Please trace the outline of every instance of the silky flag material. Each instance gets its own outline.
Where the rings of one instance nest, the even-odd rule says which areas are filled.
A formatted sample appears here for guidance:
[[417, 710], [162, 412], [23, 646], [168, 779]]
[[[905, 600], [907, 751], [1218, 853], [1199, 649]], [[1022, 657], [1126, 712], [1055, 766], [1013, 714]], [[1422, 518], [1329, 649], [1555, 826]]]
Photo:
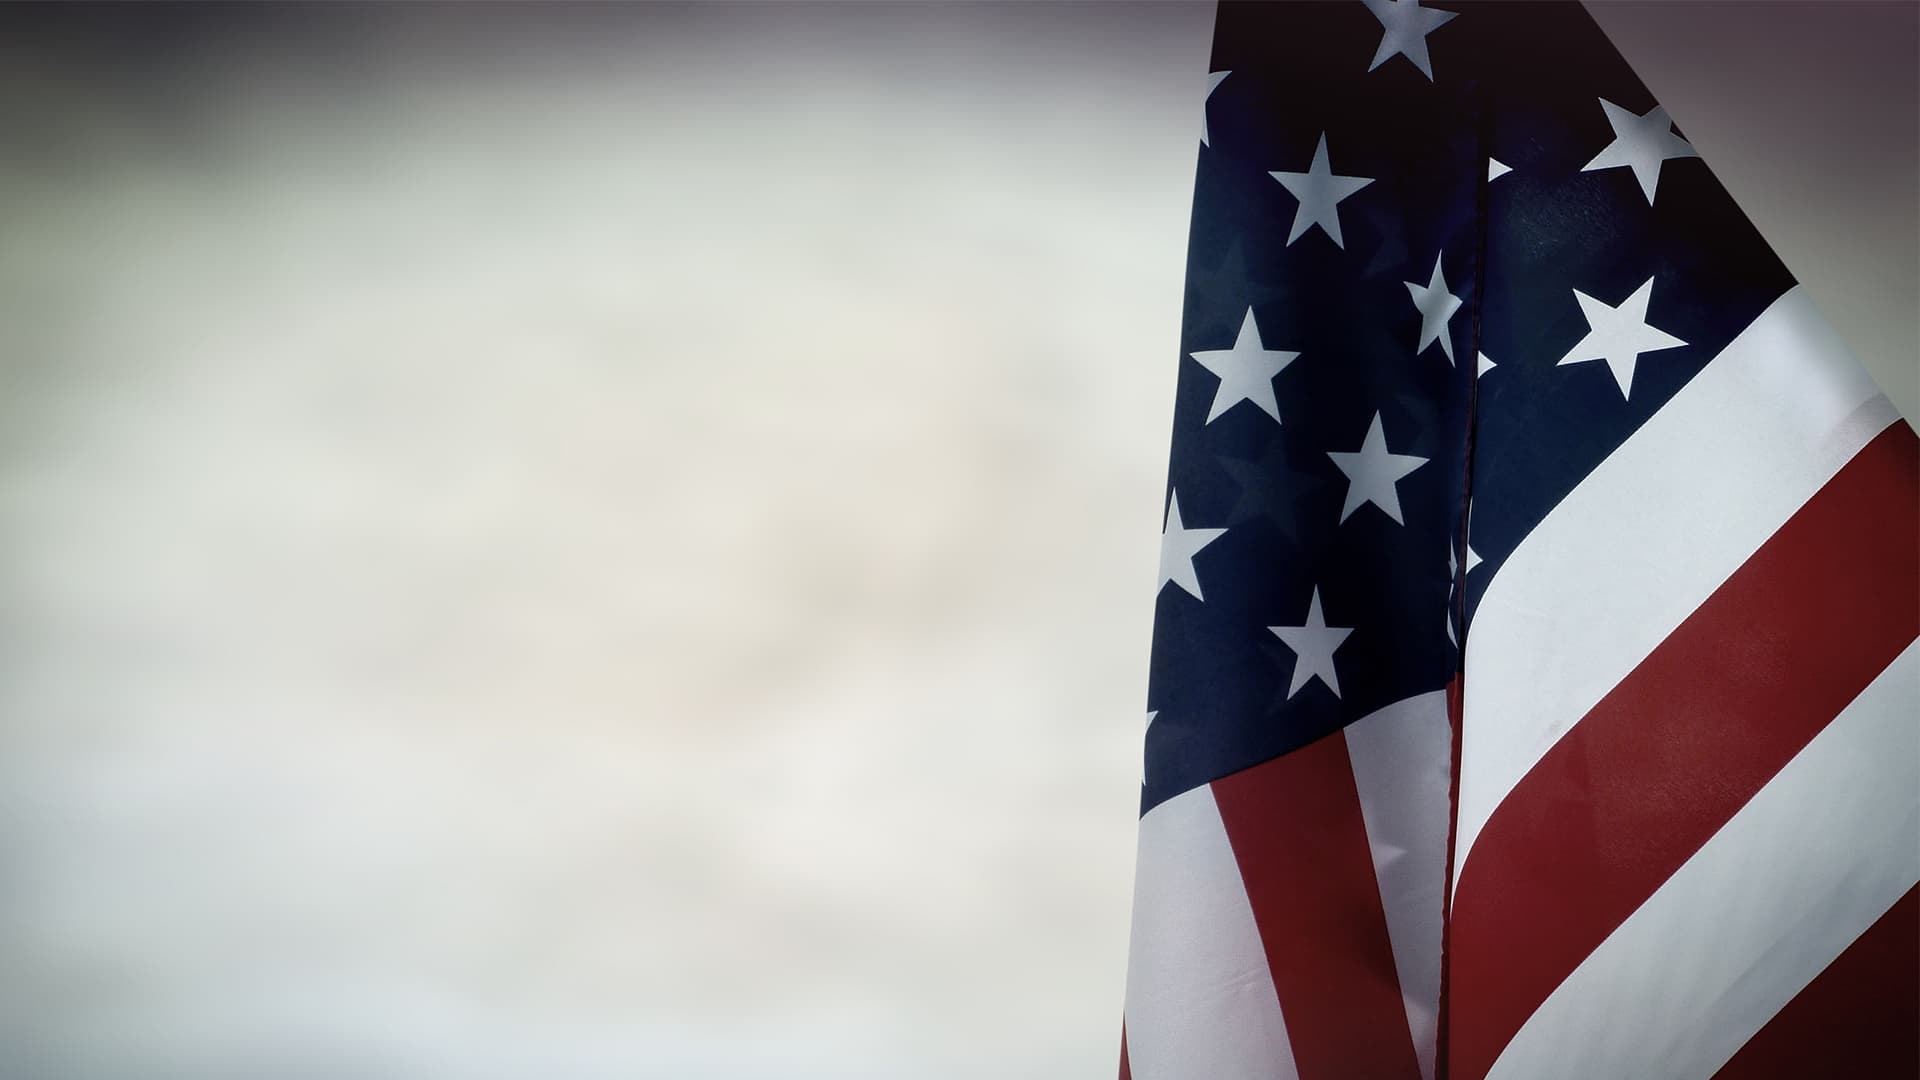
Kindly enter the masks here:
[[1120, 1075], [1143, 1079], [1914, 1077], [1920, 1061], [1920, 454], [1913, 431], [1872, 384], [1673, 122], [1579, 5], [1355, 0], [1220, 8], [1201, 128], [1145, 729], [1145, 768]]

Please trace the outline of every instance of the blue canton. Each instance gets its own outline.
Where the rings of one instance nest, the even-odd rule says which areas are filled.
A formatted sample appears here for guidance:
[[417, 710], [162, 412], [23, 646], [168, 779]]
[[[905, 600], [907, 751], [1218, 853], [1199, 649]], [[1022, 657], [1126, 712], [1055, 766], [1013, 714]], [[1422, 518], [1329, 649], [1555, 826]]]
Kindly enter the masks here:
[[[1636, 168], [1607, 165], [1618, 118], [1645, 118], [1657, 105], [1577, 3], [1502, 4], [1494, 20], [1469, 3], [1448, 3], [1389, 41], [1394, 0], [1221, 6], [1196, 177], [1166, 502], [1169, 518], [1152, 647], [1142, 812], [1182, 792], [1298, 748], [1394, 702], [1445, 687], [1456, 676], [1473, 606], [1502, 560], [1560, 499], [1793, 281], [1675, 131], [1651, 192]], [[1576, 291], [1610, 310], [1651, 284], [1645, 322], [1681, 344], [1641, 354], [1626, 393], [1602, 361], [1572, 363], [1591, 327]], [[1666, 132], [1663, 113], [1642, 123]]]

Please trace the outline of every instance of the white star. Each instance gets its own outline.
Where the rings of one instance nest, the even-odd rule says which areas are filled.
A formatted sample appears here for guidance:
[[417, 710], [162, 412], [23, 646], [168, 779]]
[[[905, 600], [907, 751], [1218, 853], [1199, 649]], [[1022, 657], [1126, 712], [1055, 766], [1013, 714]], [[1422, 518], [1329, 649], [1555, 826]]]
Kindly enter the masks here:
[[1372, 183], [1374, 179], [1332, 174], [1330, 170], [1325, 133], [1320, 137], [1307, 173], [1275, 171], [1269, 173], [1300, 201], [1287, 241], [1289, 246], [1309, 228], [1318, 225], [1340, 248], [1345, 248], [1336, 207], [1339, 202]]
[[1484, 375], [1498, 365], [1490, 359], [1483, 352], [1477, 354], [1477, 362], [1476, 375]]
[[1637, 360], [1640, 354], [1686, 345], [1685, 341], [1647, 324], [1646, 319], [1653, 279], [1649, 279], [1616, 308], [1576, 290], [1572, 290], [1589, 326], [1589, 332], [1556, 364], [1565, 365], [1597, 360], [1605, 360], [1624, 398], [1628, 398]]
[[1586, 165], [1581, 171], [1592, 171], [1620, 167], [1631, 167], [1649, 205], [1653, 203], [1663, 160], [1698, 157], [1697, 153], [1689, 143], [1674, 132], [1664, 107], [1656, 106], [1644, 115], [1637, 115], [1604, 99], [1598, 99], [1615, 133], [1615, 139]]
[[1490, 182], [1512, 171], [1511, 167], [1489, 156], [1488, 163], [1487, 179]]
[[1416, 348], [1416, 356], [1437, 340], [1450, 365], [1454, 363], [1453, 350], [1447, 323], [1462, 305], [1462, 300], [1450, 293], [1442, 273], [1441, 257], [1437, 256], [1430, 283], [1425, 287], [1413, 282], [1403, 282], [1409, 290], [1412, 300], [1423, 317], [1419, 342]]
[[1389, 452], [1380, 415], [1377, 411], [1359, 452], [1327, 452], [1329, 456], [1350, 481], [1340, 519], [1342, 523], [1357, 509], [1368, 502], [1381, 508], [1394, 522], [1404, 525], [1396, 484], [1399, 480], [1426, 462], [1427, 458]]
[[1449, 589], [1447, 608], [1446, 631], [1449, 642], [1457, 646], [1458, 642], [1453, 627], [1453, 614], [1454, 610], [1453, 599], [1456, 590], [1458, 565], [1454, 550], [1449, 542], [1448, 563]]
[[1206, 423], [1210, 423], [1241, 401], [1251, 401], [1279, 422], [1281, 418], [1272, 382], [1273, 378], [1300, 354], [1293, 351], [1265, 349], [1259, 334], [1253, 311], [1250, 306], [1234, 344], [1231, 349], [1195, 351], [1189, 355], [1220, 380]]
[[1291, 678], [1288, 693], [1289, 699], [1313, 678], [1318, 677], [1338, 698], [1340, 694], [1333, 654], [1351, 632], [1352, 628], [1330, 627], [1326, 624], [1316, 586], [1313, 592], [1304, 626], [1267, 628], [1296, 653], [1296, 662]]
[[1210, 72], [1206, 94], [1203, 100], [1203, 111], [1201, 141], [1204, 146], [1209, 146], [1209, 132], [1205, 104], [1224, 79], [1230, 75], [1231, 71]]
[[[1150, 711], [1146, 713], [1146, 731], [1150, 731], [1152, 723], [1157, 716], [1157, 711]], [[1143, 787], [1146, 783], [1145, 754], [1143, 753], [1141, 774]]]
[[1420, 7], [1418, 0], [1365, 0], [1366, 6], [1383, 25], [1383, 37], [1367, 71], [1373, 71], [1395, 55], [1405, 55], [1431, 82], [1434, 78], [1425, 36], [1454, 18], [1456, 13]]
[[1197, 574], [1192, 561], [1195, 554], [1225, 533], [1227, 529], [1188, 529], [1184, 527], [1177, 502], [1177, 492], [1170, 495], [1168, 515], [1164, 529], [1160, 561], [1158, 589], [1170, 582], [1177, 584], [1196, 599], [1204, 600]]
[[1479, 565], [1484, 561], [1472, 548], [1469, 543], [1466, 548], [1466, 560], [1465, 569], [1469, 574]]

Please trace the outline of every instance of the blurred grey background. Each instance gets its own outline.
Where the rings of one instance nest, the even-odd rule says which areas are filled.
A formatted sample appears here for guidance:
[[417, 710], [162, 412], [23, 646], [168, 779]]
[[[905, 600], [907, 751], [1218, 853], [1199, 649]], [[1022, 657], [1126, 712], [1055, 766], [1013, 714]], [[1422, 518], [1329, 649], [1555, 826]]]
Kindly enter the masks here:
[[[1109, 1077], [1124, 974], [1142, 702], [1188, 213], [1212, 14], [1208, 5], [733, 6], [424, 6], [0, 9], [0, 1076], [30, 1078]], [[1597, 17], [1910, 417], [1916, 412], [1916, 8], [1908, 4], [1605, 4]]]

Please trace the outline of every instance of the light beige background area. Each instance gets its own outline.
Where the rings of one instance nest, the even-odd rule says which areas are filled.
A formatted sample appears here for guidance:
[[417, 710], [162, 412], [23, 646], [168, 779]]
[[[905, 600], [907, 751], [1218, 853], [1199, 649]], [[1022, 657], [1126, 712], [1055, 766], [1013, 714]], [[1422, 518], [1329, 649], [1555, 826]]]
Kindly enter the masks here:
[[[11, 1074], [43, 1079], [1108, 1077], [1117, 1051], [1147, 648], [1188, 212], [1212, 11], [1205, 6], [729, 7], [267, 7], [153, 15], [113, 8], [0, 15], [0, 804], [0, 1042]], [[1904, 6], [1618, 5], [1601, 20], [1910, 415], [1915, 414], [1914, 13]]]

